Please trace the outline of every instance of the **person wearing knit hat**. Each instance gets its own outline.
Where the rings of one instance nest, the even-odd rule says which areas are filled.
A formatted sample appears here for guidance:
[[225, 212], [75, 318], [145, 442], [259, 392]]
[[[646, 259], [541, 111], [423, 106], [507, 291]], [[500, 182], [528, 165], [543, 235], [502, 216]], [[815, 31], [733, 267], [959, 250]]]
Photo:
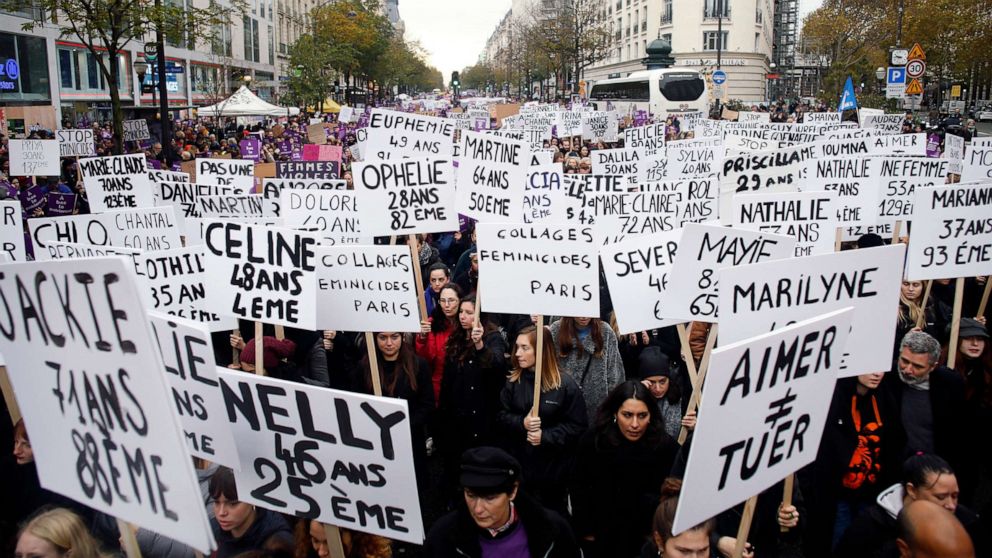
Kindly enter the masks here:
[[682, 425], [692, 430], [695, 425], [696, 411], [686, 414], [683, 419], [684, 405], [680, 387], [671, 367], [670, 359], [656, 346], [648, 346], [643, 349], [639, 356], [638, 377], [643, 385], [648, 388], [658, 405], [666, 433], [673, 438], [678, 438]]
[[[296, 349], [296, 344], [292, 341], [288, 339], [279, 340], [275, 337], [265, 336], [263, 339], [263, 364], [265, 369], [270, 370], [278, 366], [282, 360], [291, 357], [294, 353]], [[256, 362], [255, 339], [253, 338], [247, 342], [240, 355], [241, 369], [247, 372], [254, 372]]]

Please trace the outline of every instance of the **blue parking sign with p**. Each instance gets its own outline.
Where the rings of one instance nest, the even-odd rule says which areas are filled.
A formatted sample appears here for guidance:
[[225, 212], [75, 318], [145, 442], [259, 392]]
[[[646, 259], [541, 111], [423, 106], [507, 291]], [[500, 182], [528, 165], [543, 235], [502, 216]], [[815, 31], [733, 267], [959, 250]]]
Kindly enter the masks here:
[[905, 84], [906, 80], [906, 74], [905, 67], [901, 66], [895, 67], [888, 67], [887, 72], [887, 84]]

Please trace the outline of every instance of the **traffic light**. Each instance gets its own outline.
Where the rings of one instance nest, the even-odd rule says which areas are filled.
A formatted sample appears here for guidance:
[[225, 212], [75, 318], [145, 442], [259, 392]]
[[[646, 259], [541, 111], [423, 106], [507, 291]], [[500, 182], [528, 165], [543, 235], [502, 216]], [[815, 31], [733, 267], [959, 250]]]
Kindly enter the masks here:
[[453, 88], [457, 88], [460, 84], [459, 73], [458, 71], [453, 71], [451, 77], [451, 84]]

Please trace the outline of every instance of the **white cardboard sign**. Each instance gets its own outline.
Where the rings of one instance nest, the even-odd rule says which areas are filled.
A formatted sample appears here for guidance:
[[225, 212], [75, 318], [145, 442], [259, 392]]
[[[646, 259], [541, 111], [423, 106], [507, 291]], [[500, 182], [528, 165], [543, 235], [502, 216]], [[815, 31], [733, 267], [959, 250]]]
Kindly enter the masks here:
[[794, 237], [709, 225], [690, 223], [685, 226], [679, 250], [669, 277], [669, 286], [661, 296], [661, 305], [665, 313], [663, 317], [685, 321], [701, 321], [715, 323], [718, 318], [718, 270], [727, 267], [736, 267], [747, 264], [792, 257], [796, 242]]
[[824, 313], [850, 306], [854, 307], [851, 336], [838, 368], [840, 377], [890, 370], [891, 366], [905, 246], [898, 245], [855, 250], [796, 259], [782, 260], [726, 269], [720, 272], [720, 344], [734, 343]]
[[210, 333], [203, 324], [156, 312], [148, 312], [153, 337], [160, 351], [172, 400], [182, 428], [183, 435], [189, 454], [235, 469], [240, 466], [233, 436], [224, 412], [224, 402], [219, 386]]
[[456, 204], [457, 212], [482, 222], [509, 222], [521, 214], [522, 194], [530, 159], [530, 151], [525, 142], [478, 132], [464, 131], [462, 136], [461, 157], [457, 158], [456, 180], [457, 184]]
[[703, 391], [698, 420], [687, 463], [680, 501], [674, 520], [673, 533], [678, 534], [763, 491], [814, 460], [818, 451], [836, 380], [836, 364], [848, 338], [851, 310], [846, 308], [714, 350]]
[[600, 242], [592, 227], [548, 224], [512, 224], [480, 223], [477, 228], [479, 263], [479, 288], [485, 295], [484, 306], [491, 312], [587, 317], [599, 315], [598, 249]]
[[372, 245], [368, 246], [340, 246], [318, 248], [316, 253], [319, 264], [317, 274], [317, 328], [347, 331], [382, 331], [419, 332], [420, 318], [418, 308], [418, 292], [413, 273], [415, 263], [408, 247], [403, 245]]
[[[731, 215], [732, 198], [737, 195], [755, 193], [795, 192], [805, 176], [806, 161], [817, 157], [820, 152], [817, 145], [807, 144], [784, 148], [773, 151], [737, 152], [729, 151], [724, 158], [720, 181], [721, 191], [720, 214], [727, 217]], [[722, 217], [720, 221], [730, 222]]]
[[168, 315], [175, 316], [196, 322], [212, 331], [225, 331], [237, 328], [237, 320], [228, 315], [222, 315], [206, 310], [204, 300], [206, 296], [206, 270], [204, 266], [205, 248], [202, 244], [168, 251], [146, 252], [133, 257], [134, 270], [142, 289], [143, 298], [146, 308]]
[[796, 241], [793, 257], [799, 257], [833, 252], [836, 235], [837, 221], [837, 196], [832, 192], [795, 192], [774, 194], [753, 194], [734, 197], [733, 220], [734, 227], [751, 230], [767, 232], [792, 236]]
[[61, 157], [87, 157], [97, 155], [95, 148], [94, 133], [92, 129], [64, 129], [56, 131]]
[[624, 148], [595, 150], [591, 152], [592, 166], [592, 174], [620, 175], [632, 177], [639, 182], [645, 174], [645, 154], [640, 148]]
[[134, 281], [126, 263], [118, 258], [0, 264], [0, 294], [6, 300], [21, 300], [20, 304], [3, 305], [3, 321], [11, 326], [0, 338], [0, 350], [6, 358], [11, 382], [28, 431], [42, 486], [92, 508], [209, 553], [215, 546], [199, 487], [170, 398], [159, 353], [155, 348]]
[[458, 230], [458, 221], [455, 209], [455, 176], [451, 161], [446, 159], [415, 158], [398, 160], [381, 160], [355, 164], [353, 168], [355, 194], [358, 199], [360, 222], [364, 224], [364, 233], [374, 236], [385, 236], [416, 233], [434, 233]]
[[94, 213], [123, 209], [151, 207], [155, 204], [145, 156], [141, 153], [108, 157], [92, 157], [79, 159], [79, 167], [90, 205]]
[[879, 202], [876, 214], [880, 220], [912, 220], [914, 193], [917, 189], [945, 184], [949, 161], [945, 159], [910, 157], [883, 157], [872, 159], [872, 164], [878, 166], [878, 170], [872, 172], [879, 179]]
[[725, 154], [723, 146], [709, 146], [705, 147], [695, 146], [685, 146], [672, 143], [667, 148], [666, 179], [677, 179], [692, 176], [701, 176], [719, 172], [721, 163]]
[[317, 240], [312, 236], [288, 229], [244, 224], [227, 220], [206, 220], [205, 240], [206, 300], [204, 308], [219, 315], [234, 316], [249, 320], [310, 330], [315, 330], [316, 313], [315, 280]]
[[339, 179], [305, 178], [264, 178], [262, 182], [262, 194], [270, 205], [273, 217], [282, 217], [281, 202], [281, 193], [285, 190], [347, 190], [347, 181]]
[[196, 159], [197, 164], [196, 181], [201, 184], [210, 184], [220, 186], [228, 186], [233, 188], [239, 193], [248, 193], [254, 186], [254, 161], [237, 159], [202, 159]]
[[992, 144], [986, 146], [978, 145], [977, 140], [973, 140], [966, 153], [963, 160], [963, 166], [961, 176], [961, 181], [966, 182], [986, 180], [992, 179]]
[[610, 291], [619, 329], [621, 334], [634, 333], [673, 325], [680, 322], [665, 318], [659, 299], [669, 283], [669, 272], [677, 252], [683, 230], [677, 229], [671, 231], [655, 233], [628, 238], [601, 248], [600, 254], [606, 278]]
[[202, 219], [258, 219], [266, 216], [263, 196], [254, 194], [229, 194], [225, 195], [205, 195], [196, 197], [197, 211]]
[[9, 256], [10, 261], [19, 262], [27, 261], [24, 240], [24, 232], [21, 205], [18, 200], [2, 200], [0, 204], [0, 214], [2, 218], [0, 229], [0, 252]]
[[919, 280], [968, 277], [992, 274], [992, 186], [992, 182], [974, 184], [958, 184], [917, 189], [913, 206], [913, 224], [905, 276], [911, 280]]
[[619, 117], [615, 111], [589, 111], [582, 114], [582, 134], [583, 138], [594, 142], [601, 141], [609, 143], [618, 141]]
[[59, 176], [61, 172], [59, 153], [59, 142], [55, 140], [40, 140], [34, 139], [26, 140], [8, 139], [10, 176]]
[[367, 143], [361, 150], [365, 161], [380, 159], [387, 159], [413, 157], [432, 157], [449, 158], [452, 153], [452, 140], [454, 132], [454, 123], [448, 119], [376, 108], [371, 111], [368, 128]]
[[136, 119], [134, 120], [126, 120], [122, 122], [123, 130], [123, 141], [138, 141], [150, 139], [151, 138], [146, 119]]
[[108, 256], [121, 256], [131, 263], [137, 255], [142, 254], [141, 250], [129, 248], [105, 246], [97, 246], [85, 244], [51, 241], [44, 247], [36, 249], [35, 254], [36, 261], [44, 261], [68, 259], [75, 259], [92, 258]]
[[522, 197], [522, 223], [544, 222], [553, 223], [567, 222], [570, 208], [574, 215], [578, 212], [580, 201], [567, 195], [564, 177], [561, 164], [542, 164], [529, 167]]
[[372, 244], [372, 235], [366, 233], [362, 227], [357, 193], [353, 191], [341, 190], [283, 190], [280, 201], [284, 215], [283, 222], [285, 227], [315, 233], [322, 239], [322, 244], [330, 246], [339, 245]]
[[144, 250], [168, 250], [181, 247], [182, 221], [177, 219], [174, 207], [148, 207], [95, 214], [48, 218], [29, 219], [28, 224], [35, 249], [44, 248], [49, 241], [66, 242], [99, 246], [111, 246]]
[[666, 127], [665, 123], [652, 123], [645, 126], [632, 127], [625, 129], [623, 135], [625, 148], [633, 148], [648, 156], [664, 152], [665, 148]]
[[242, 465], [236, 477], [240, 498], [244, 501], [281, 513], [316, 519], [320, 522], [422, 545], [424, 534], [414, 473], [410, 414], [405, 399], [376, 397], [295, 383], [249, 374], [218, 370], [222, 392]]
[[880, 178], [876, 173], [880, 170], [880, 163], [875, 163], [876, 159], [856, 156], [852, 157], [823, 158], [806, 161], [806, 178], [802, 184], [802, 191], [821, 191], [832, 192], [837, 195], [837, 222], [849, 225], [864, 224], [875, 224], [877, 217], [879, 202], [878, 186]]
[[223, 196], [236, 194], [236, 190], [232, 187], [198, 183], [193, 183], [186, 181], [175, 182], [171, 181], [156, 182], [153, 187], [156, 206], [175, 206], [177, 214], [182, 218], [203, 218], [199, 208], [198, 198], [206, 196]]

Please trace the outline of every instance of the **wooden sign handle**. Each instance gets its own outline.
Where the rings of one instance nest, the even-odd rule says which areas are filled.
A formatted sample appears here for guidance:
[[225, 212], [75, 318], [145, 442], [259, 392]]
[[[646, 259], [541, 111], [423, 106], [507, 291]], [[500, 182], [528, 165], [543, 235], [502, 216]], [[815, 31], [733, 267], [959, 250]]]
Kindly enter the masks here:
[[128, 558], [141, 558], [142, 555], [135, 536], [135, 529], [131, 524], [119, 518], [115, 518], [117, 523], [118, 528], [122, 545], [124, 549], [125, 553]]
[[263, 322], [255, 322], [255, 332], [254, 336], [255, 344], [255, 373], [261, 376], [265, 376], [264, 361], [263, 332]]
[[539, 417], [539, 407], [541, 392], [544, 340], [544, 315], [537, 316], [536, 333], [537, 340], [535, 352], [535, 366], [533, 397], [533, 405], [530, 413], [532, 417]]
[[344, 551], [340, 530], [338, 527], [333, 525], [322, 523], [328, 548], [331, 558], [346, 558]]
[[0, 391], [2, 391], [4, 399], [5, 400], [12, 424], [16, 424], [20, 420], [21, 415], [10, 381], [6, 366], [0, 366]]
[[933, 280], [927, 280], [921, 307], [921, 314], [919, 320], [916, 325], [922, 330], [926, 325], [926, 311], [928, 300], [932, 290]]
[[[240, 353], [241, 351], [236, 348], [232, 347], [232, 366], [239, 368], [241, 367], [240, 358]], [[241, 337], [240, 330], [235, 328], [231, 333], [232, 336], [236, 336], [239, 338]]]
[[984, 289], [980, 304], [978, 309], [977, 316], [984, 316], [992, 290], [992, 276], [987, 276]]
[[902, 223], [901, 219], [894, 222], [893, 233], [891, 244], [893, 245], [898, 244], [901, 230]]
[[953, 369], [956, 361], [961, 317], [965, 278], [956, 278], [952, 322], [951, 336], [948, 348], [948, 352], [947, 367]]
[[365, 338], [370, 369], [371, 381], [373, 389], [373, 394], [377, 396], [382, 396], [381, 382], [380, 373], [378, 367], [378, 362], [374, 342], [375, 344], [374, 334], [371, 332], [365, 332]]
[[[795, 476], [794, 474], [790, 474], [785, 478], [784, 483], [782, 507], [791, 506], [792, 504], [794, 488]], [[784, 533], [789, 531], [790, 527], [781, 526], [780, 531]]]
[[479, 327], [481, 323], [481, 292], [478, 284], [476, 288], [475, 299], [474, 326], [475, 327]]
[[745, 548], [758, 496], [753, 496], [746, 501], [737, 535], [733, 556], [735, 558], [742, 558]]
[[843, 227], [836, 227], [835, 246], [835, 252], [841, 252], [842, 250], [843, 231]]
[[[676, 326], [684, 359], [686, 363], [690, 379], [691, 385], [696, 385], [697, 381], [697, 371], [694, 358], [689, 341], [686, 325], [683, 323]], [[692, 326], [692, 322], [689, 323], [690, 329]]]
[[[687, 413], [697, 409], [701, 401], [701, 391], [709, 365], [711, 356], [718, 334], [718, 324], [713, 324], [710, 329], [698, 372], [696, 381], [693, 385], [693, 391], [687, 409]], [[688, 434], [688, 429], [683, 426], [680, 431], [678, 439], [679, 445], [684, 444]]]
[[416, 289], [418, 293], [419, 311], [420, 311], [421, 321], [427, 320], [428, 314], [426, 306], [426, 301], [424, 297], [420, 292], [423, 288], [422, 274], [419, 262], [419, 243], [415, 234], [408, 235], [408, 243], [411, 251], [413, 272], [414, 271]]

